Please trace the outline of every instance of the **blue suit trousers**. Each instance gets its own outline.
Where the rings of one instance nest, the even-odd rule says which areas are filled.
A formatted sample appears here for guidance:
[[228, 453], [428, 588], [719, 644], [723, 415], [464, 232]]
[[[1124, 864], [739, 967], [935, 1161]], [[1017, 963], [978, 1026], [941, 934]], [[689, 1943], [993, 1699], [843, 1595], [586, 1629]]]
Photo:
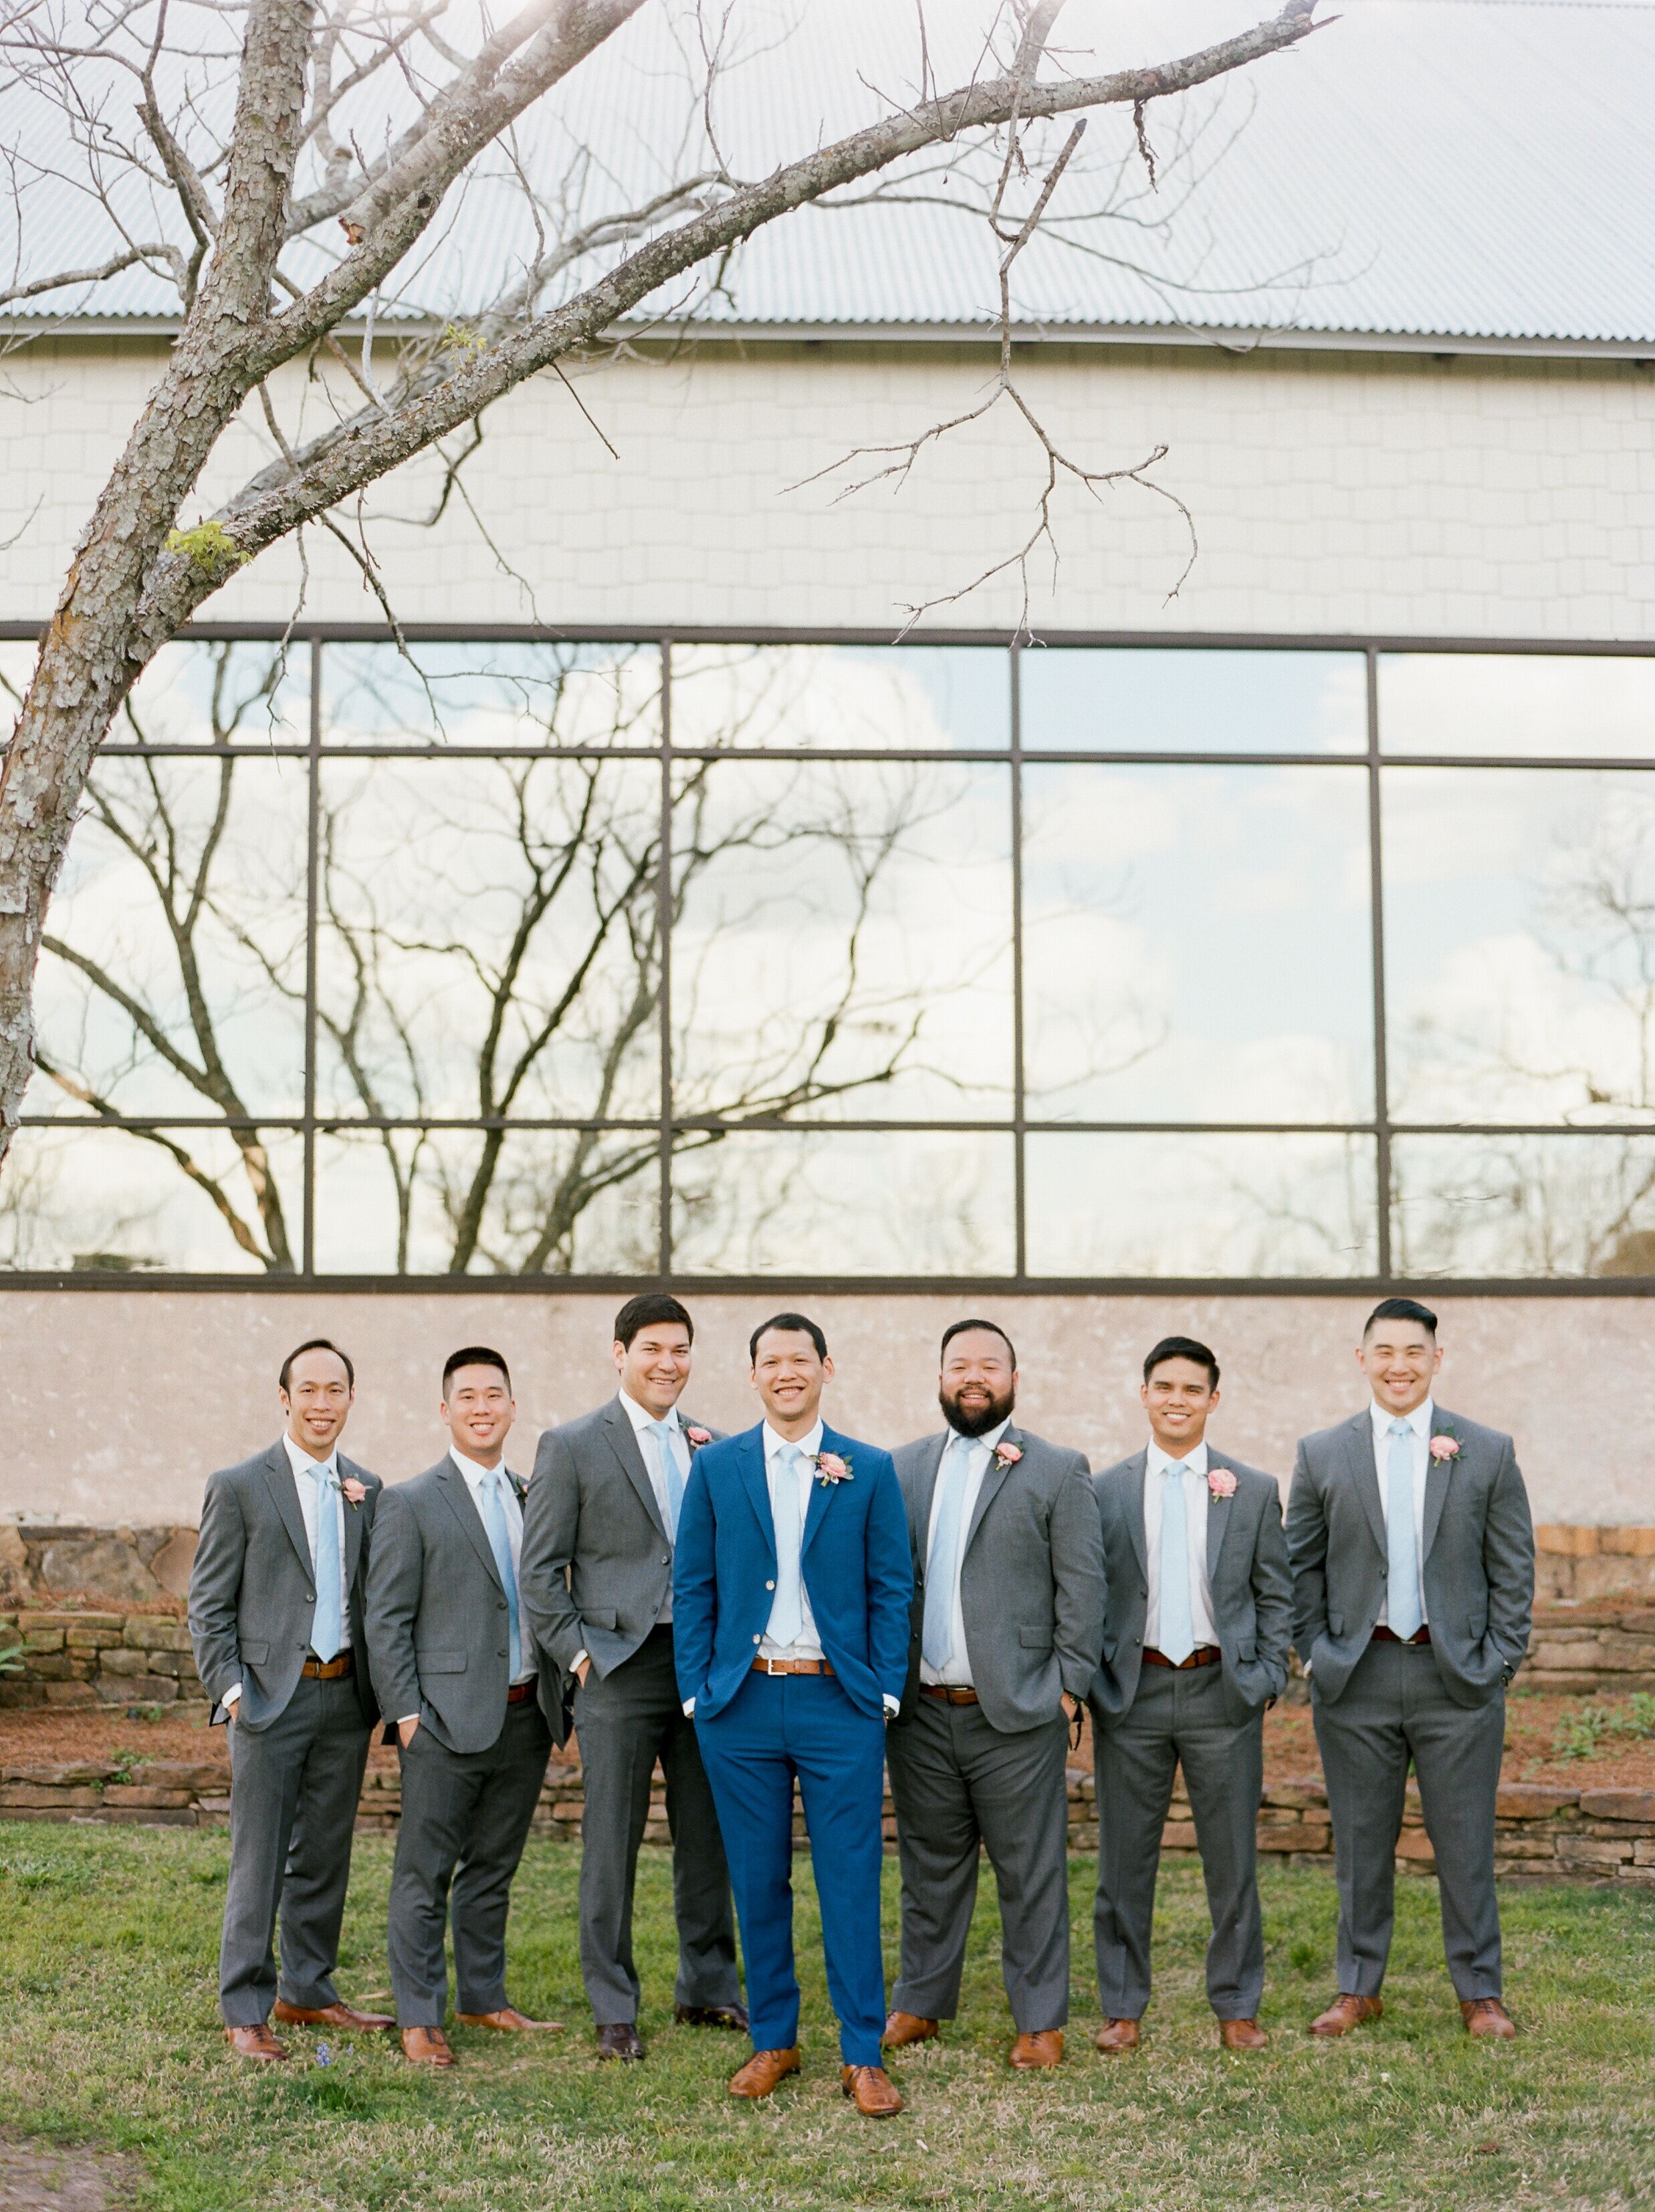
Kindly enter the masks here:
[[828, 1991], [840, 2023], [842, 2060], [848, 2065], [879, 2065], [886, 2004], [880, 1929], [884, 1727], [857, 1709], [832, 1676], [769, 1676], [754, 1672], [725, 1708], [709, 1721], [696, 1720], [697, 1738], [718, 1813], [740, 1928], [754, 2048], [790, 2049], [797, 2043], [800, 2004], [792, 1931], [791, 1822], [794, 1778], [799, 1781], [820, 1905]]

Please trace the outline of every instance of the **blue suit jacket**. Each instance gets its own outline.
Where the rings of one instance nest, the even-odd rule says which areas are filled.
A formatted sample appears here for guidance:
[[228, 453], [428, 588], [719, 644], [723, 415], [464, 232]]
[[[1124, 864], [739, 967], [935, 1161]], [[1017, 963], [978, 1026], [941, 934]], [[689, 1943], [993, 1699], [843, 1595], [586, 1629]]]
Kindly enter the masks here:
[[[697, 1451], [682, 1504], [674, 1557], [673, 1616], [675, 1660], [681, 1697], [694, 1699], [697, 1718], [711, 1718], [730, 1704], [749, 1672], [773, 1604], [777, 1557], [761, 1426]], [[882, 1717], [885, 1693], [900, 1698], [907, 1674], [912, 1576], [906, 1508], [890, 1454], [846, 1437], [824, 1425], [821, 1448], [850, 1463], [852, 1478], [836, 1484], [814, 1483], [803, 1535], [801, 1575], [823, 1650], [851, 1702], [870, 1717]]]

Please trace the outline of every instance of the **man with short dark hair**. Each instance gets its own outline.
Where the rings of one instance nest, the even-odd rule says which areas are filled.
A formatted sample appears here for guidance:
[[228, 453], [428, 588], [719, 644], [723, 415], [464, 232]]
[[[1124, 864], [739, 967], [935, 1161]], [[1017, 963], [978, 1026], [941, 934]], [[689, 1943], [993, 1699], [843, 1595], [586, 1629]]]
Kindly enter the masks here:
[[1292, 1596], [1276, 1481], [1207, 1443], [1208, 1422], [1219, 1403], [1219, 1364], [1205, 1344], [1176, 1335], [1159, 1341], [1146, 1357], [1140, 1394], [1150, 1430], [1150, 1443], [1096, 1479], [1110, 1595], [1102, 1658], [1092, 1695], [1099, 1855], [1094, 1936], [1104, 2025], [1093, 2039], [1106, 2056], [1135, 2051], [1149, 1995], [1151, 1929], [1161, 1838], [1175, 1776], [1182, 1765], [1200, 1850], [1212, 1929], [1206, 1960], [1207, 1993], [1226, 2050], [1258, 2051], [1268, 2040], [1257, 2019], [1264, 1986], [1264, 1950], [1256, 1867], [1256, 1826], [1263, 1780], [1263, 1716], [1288, 1679]]
[[1534, 1586], [1534, 1541], [1527, 1496], [1510, 1437], [1436, 1406], [1432, 1386], [1443, 1357], [1434, 1313], [1415, 1299], [1392, 1297], [1374, 1307], [1356, 1352], [1371, 1397], [1361, 1413], [1300, 1443], [1286, 1524], [1294, 1585], [1294, 1640], [1306, 1669], [1333, 1828], [1338, 1891], [1337, 1998], [1311, 2026], [1312, 2034], [1338, 2037], [1379, 2014], [1392, 1928], [1395, 1862], [1411, 1760], [1436, 1867], [1446, 1959], [1467, 2032], [1475, 2039], [1506, 2039], [1517, 2032], [1503, 2004], [1500, 1933], [1494, 1874], [1496, 1802], [1503, 1751], [1506, 1687], [1528, 1648]]
[[[364, 1635], [364, 1578], [380, 1481], [337, 1449], [355, 1396], [350, 1359], [328, 1340], [311, 1339], [284, 1359], [277, 1383], [286, 1431], [270, 1449], [209, 1479], [188, 1601], [196, 1667], [219, 1720], [228, 1723], [232, 1772], [231, 1850], [220, 1960], [220, 1999], [227, 2039], [239, 2056], [267, 2062], [288, 2057], [268, 2021], [360, 2030], [390, 2027], [390, 2016], [358, 2011], [340, 2000], [334, 1981], [357, 1808], [375, 1711]], [[272, 1944], [279, 1915], [282, 1933], [279, 1979]]]
[[887, 1750], [902, 1871], [901, 1967], [883, 2038], [887, 2049], [931, 2039], [956, 2012], [982, 1849], [985, 1846], [999, 1893], [1003, 1973], [1016, 2033], [1009, 2063], [1019, 2071], [1057, 2065], [1062, 2057], [1070, 1987], [1065, 1714], [1076, 1715], [1096, 1671], [1106, 1618], [1100, 1515], [1085, 1455], [1046, 1442], [1015, 1424], [1017, 1364], [1009, 1337], [994, 1322], [961, 1320], [943, 1336], [938, 1393], [946, 1427], [894, 1455], [906, 1510], [917, 1584], [909, 1674], [900, 1719], [891, 1728]]
[[402, 1802], [389, 1905], [388, 1956], [403, 2051], [409, 2061], [446, 2069], [456, 2063], [444, 2028], [448, 1992], [444, 1936], [452, 1918], [459, 2024], [512, 2033], [553, 2027], [512, 2007], [506, 1994], [505, 1938], [512, 1885], [539, 1797], [552, 1742], [548, 1715], [559, 1703], [557, 1675], [537, 1660], [519, 1605], [523, 1486], [506, 1467], [503, 1449], [516, 1413], [506, 1361], [492, 1347], [471, 1345], [452, 1353], [444, 1367], [440, 1416], [452, 1437], [447, 1455], [425, 1473], [385, 1493], [367, 1583], [367, 1638], [375, 1686], [400, 1746]]
[[841, 2090], [864, 2118], [888, 2118], [902, 2106], [881, 2063], [885, 1997], [879, 1923], [884, 1723], [899, 1708], [906, 1675], [912, 1578], [903, 1499], [889, 1454], [829, 1429], [819, 1409], [833, 1368], [821, 1329], [805, 1316], [784, 1312], [760, 1327], [751, 1339], [752, 1381], [766, 1411], [758, 1427], [700, 1452], [685, 1494], [675, 1571], [675, 1660], [684, 1711], [694, 1717], [730, 1861], [748, 1976], [755, 2055], [729, 2081], [732, 2095], [762, 2100], [798, 2069], [799, 1994], [792, 1944], [791, 1836], [794, 1781], [802, 1793], [821, 1911], [830, 2000], [840, 2025]]
[[683, 1417], [678, 1402], [691, 1372], [694, 1328], [687, 1309], [664, 1292], [632, 1297], [616, 1316], [612, 1343], [620, 1389], [605, 1407], [542, 1436], [525, 1513], [524, 1564], [524, 1609], [536, 1640], [554, 1662], [580, 1746], [584, 1794], [579, 1913], [582, 1972], [602, 2057], [630, 2062], [645, 2057], [637, 2024], [640, 1990], [632, 1937], [636, 1869], [657, 1759], [664, 1772], [680, 1956], [674, 2012], [680, 2022], [745, 2029], [728, 1871], [712, 1799], [692, 1726], [682, 1712], [674, 1670], [672, 1560], [681, 1504], [694, 1455], [715, 1432]]

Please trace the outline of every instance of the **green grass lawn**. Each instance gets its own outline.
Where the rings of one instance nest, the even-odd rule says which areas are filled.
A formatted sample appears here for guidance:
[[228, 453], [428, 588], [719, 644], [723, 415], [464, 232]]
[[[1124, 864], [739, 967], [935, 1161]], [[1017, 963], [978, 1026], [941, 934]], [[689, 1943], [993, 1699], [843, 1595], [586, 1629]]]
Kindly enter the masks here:
[[[639, 1881], [648, 2063], [628, 2069], [595, 2063], [578, 1978], [575, 1850], [535, 1843], [518, 1881], [512, 1926], [512, 1996], [526, 2008], [566, 2021], [567, 2036], [532, 2043], [458, 2030], [458, 2072], [438, 2078], [404, 2066], [387, 2038], [330, 2039], [324, 2067], [313, 2033], [289, 2031], [296, 2062], [261, 2070], [230, 2060], [215, 2023], [214, 1961], [228, 1847], [218, 1833], [0, 1825], [0, 2129], [131, 2152], [149, 2176], [147, 2203], [177, 2212], [236, 2208], [1200, 2208], [1634, 2206], [1655, 2199], [1655, 1896], [1549, 1887], [1506, 1895], [1508, 1996], [1525, 2034], [1509, 2047], [1470, 2045], [1441, 1966], [1434, 1883], [1403, 1883], [1385, 2021], [1339, 2045], [1312, 2044], [1301, 2029], [1333, 1988], [1334, 1889], [1320, 1873], [1272, 1873], [1264, 1884], [1271, 2049], [1257, 2060], [1221, 2055], [1201, 1990], [1205, 1918], [1198, 1875], [1183, 1868], [1162, 1876], [1155, 1999], [1137, 2058], [1105, 2063], [1089, 2047], [1089, 1864], [1073, 1866], [1076, 1996], [1069, 2058], [1056, 2076], [1011, 2077], [991, 1894], [979, 1905], [962, 2014], [943, 2041], [893, 2066], [909, 2106], [894, 2123], [860, 2122], [840, 2100], [807, 1867], [799, 1869], [805, 2075], [761, 2107], [737, 2105], [723, 2088], [744, 2040], [672, 2026], [670, 1869], [664, 1854], [646, 1853]], [[389, 1842], [358, 1843], [341, 1984], [352, 1998], [382, 1993]], [[895, 1956], [895, 1869], [887, 1865], [888, 1959]]]

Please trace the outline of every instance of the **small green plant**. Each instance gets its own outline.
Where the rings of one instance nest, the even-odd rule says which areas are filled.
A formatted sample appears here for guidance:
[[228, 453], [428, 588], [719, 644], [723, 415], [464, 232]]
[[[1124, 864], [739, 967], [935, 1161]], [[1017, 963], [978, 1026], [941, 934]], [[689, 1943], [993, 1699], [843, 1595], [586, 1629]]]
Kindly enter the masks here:
[[1655, 1740], [1655, 1692], [1633, 1692], [1623, 1707], [1589, 1705], [1560, 1720], [1553, 1739], [1552, 1754], [1560, 1763], [1570, 1763], [1601, 1756], [1616, 1742]]
[[138, 1771], [151, 1762], [149, 1755], [130, 1747], [124, 1747], [116, 1752], [112, 1761], [114, 1771], [114, 1778], [118, 1784], [124, 1784], [130, 1783]]
[[124, 1709], [126, 1717], [132, 1720], [152, 1723], [159, 1722], [167, 1716], [168, 1707], [157, 1703], [146, 1703], [130, 1705]]
[[217, 520], [209, 520], [188, 530], [173, 529], [166, 539], [167, 550], [181, 555], [209, 576], [224, 576], [248, 562], [253, 556], [239, 545]]
[[21, 1646], [14, 1644], [0, 1650], [0, 1676], [21, 1674], [24, 1671], [24, 1662]]

